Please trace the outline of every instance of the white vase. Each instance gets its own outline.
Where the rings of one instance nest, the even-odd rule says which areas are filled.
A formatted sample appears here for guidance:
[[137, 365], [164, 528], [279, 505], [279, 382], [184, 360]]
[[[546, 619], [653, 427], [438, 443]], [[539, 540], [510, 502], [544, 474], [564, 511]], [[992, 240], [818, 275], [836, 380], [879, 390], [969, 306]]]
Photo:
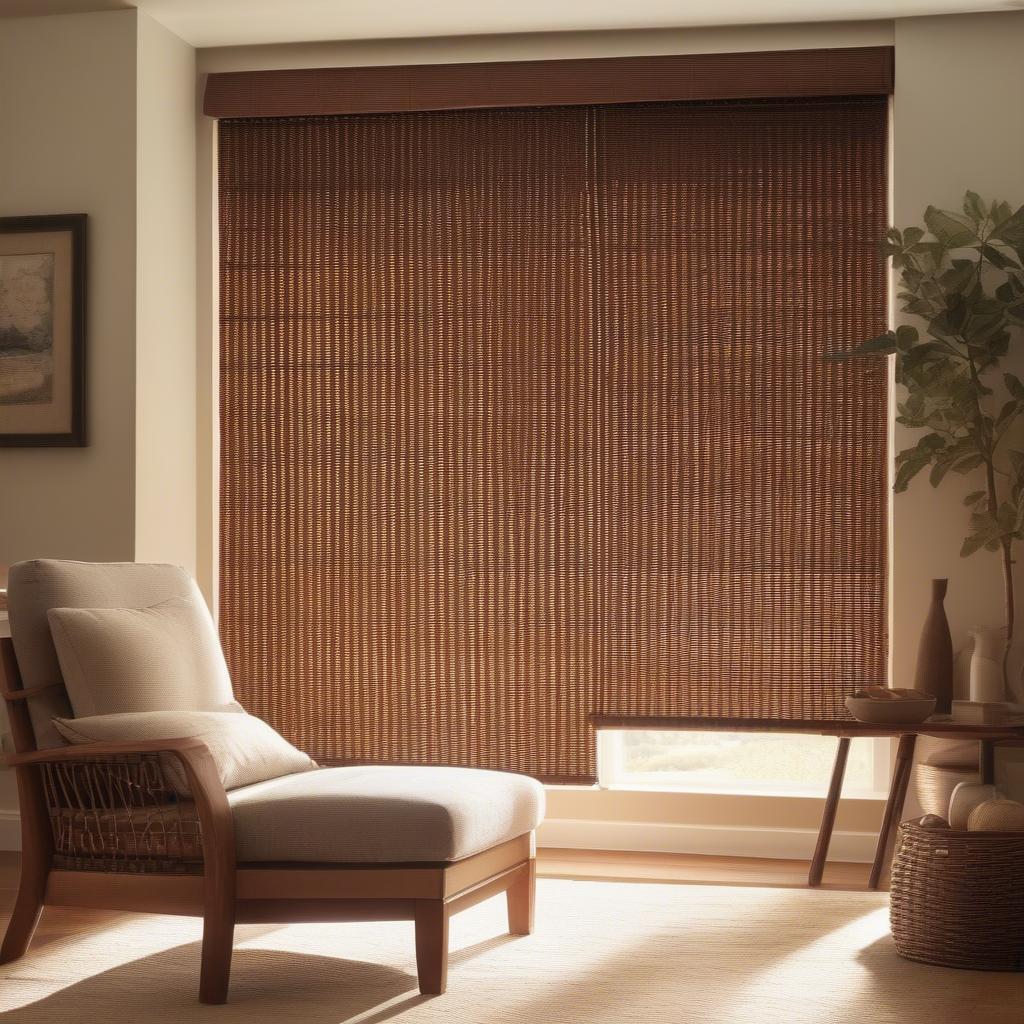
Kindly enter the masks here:
[[992, 703], [1003, 703], [1006, 699], [1006, 694], [1003, 675], [1003, 658], [1006, 646], [1005, 629], [998, 627], [983, 627], [972, 630], [971, 634], [974, 641], [974, 648], [970, 665], [970, 699], [975, 702]]
[[986, 801], [994, 799], [1000, 795], [994, 784], [970, 782], [961, 782], [954, 788], [950, 801], [947, 819], [951, 828], [962, 830], [966, 829], [970, 815], [975, 808]]

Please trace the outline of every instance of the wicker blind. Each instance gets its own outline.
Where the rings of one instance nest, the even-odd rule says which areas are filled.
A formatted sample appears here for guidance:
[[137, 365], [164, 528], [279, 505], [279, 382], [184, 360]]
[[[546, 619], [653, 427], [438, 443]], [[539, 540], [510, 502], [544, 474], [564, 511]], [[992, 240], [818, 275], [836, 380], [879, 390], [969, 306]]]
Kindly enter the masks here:
[[590, 713], [836, 718], [850, 689], [885, 676], [886, 387], [879, 365], [826, 366], [821, 355], [885, 328], [885, 278], [877, 243], [886, 223], [886, 100], [846, 99], [547, 108], [224, 121], [220, 125], [221, 338], [221, 629], [240, 699], [320, 760], [454, 763], [523, 770], [550, 780], [589, 781], [596, 775]]

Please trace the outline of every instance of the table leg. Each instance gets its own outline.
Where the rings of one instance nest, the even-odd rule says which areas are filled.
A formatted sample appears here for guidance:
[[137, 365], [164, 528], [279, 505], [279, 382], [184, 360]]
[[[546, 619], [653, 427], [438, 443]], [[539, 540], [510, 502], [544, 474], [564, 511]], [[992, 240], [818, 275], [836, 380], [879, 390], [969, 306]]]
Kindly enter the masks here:
[[870, 889], [877, 889], [884, 865], [891, 857], [891, 848], [894, 834], [901, 820], [907, 790], [912, 770], [916, 738], [916, 734], [905, 734], [900, 736], [894, 772], [868, 883]]
[[989, 739], [983, 739], [981, 743], [980, 765], [981, 769], [981, 782], [987, 784], [994, 784], [995, 780], [995, 744], [993, 740]]
[[833, 830], [846, 767], [850, 741], [850, 737], [839, 737], [831, 780], [823, 811], [818, 837], [808, 876], [808, 884], [813, 887], [821, 882]]

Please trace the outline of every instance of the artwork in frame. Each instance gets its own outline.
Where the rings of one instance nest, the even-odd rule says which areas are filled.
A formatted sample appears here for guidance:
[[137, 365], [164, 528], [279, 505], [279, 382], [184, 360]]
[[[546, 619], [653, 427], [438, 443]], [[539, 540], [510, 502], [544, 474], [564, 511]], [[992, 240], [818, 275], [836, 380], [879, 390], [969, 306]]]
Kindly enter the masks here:
[[86, 214], [0, 218], [0, 446], [78, 446], [86, 444], [85, 417], [85, 368]]

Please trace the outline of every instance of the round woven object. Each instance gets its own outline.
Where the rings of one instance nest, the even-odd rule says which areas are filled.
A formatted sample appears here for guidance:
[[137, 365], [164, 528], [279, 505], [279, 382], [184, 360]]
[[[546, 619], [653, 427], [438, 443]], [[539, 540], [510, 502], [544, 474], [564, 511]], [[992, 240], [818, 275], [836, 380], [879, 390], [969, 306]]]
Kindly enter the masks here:
[[898, 952], [907, 959], [943, 966], [996, 971], [1024, 971], [1024, 832], [966, 832], [950, 829], [922, 828], [918, 820], [901, 823], [892, 869], [890, 901], [891, 926]]
[[968, 820], [968, 830], [973, 831], [999, 831], [1024, 832], [1024, 804], [1016, 801], [1003, 799], [993, 799], [981, 804], [972, 811]]

